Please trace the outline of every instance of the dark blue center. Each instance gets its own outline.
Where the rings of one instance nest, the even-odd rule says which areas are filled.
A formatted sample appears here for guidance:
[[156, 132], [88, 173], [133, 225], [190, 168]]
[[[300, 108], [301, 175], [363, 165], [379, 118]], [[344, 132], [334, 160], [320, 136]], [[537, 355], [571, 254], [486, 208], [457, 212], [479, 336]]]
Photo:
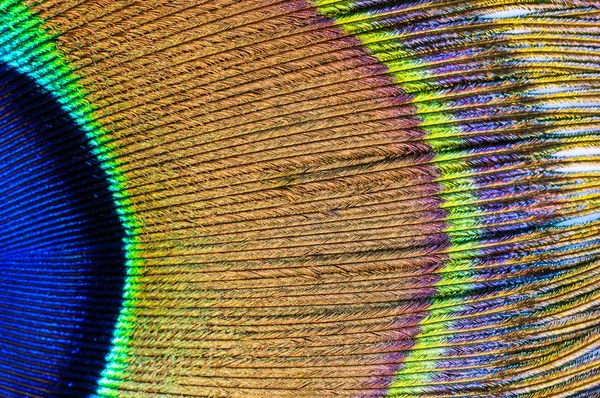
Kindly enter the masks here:
[[0, 397], [79, 397], [94, 392], [98, 378], [104, 367], [121, 302], [125, 273], [122, 241], [124, 233], [108, 188], [107, 176], [91, 153], [84, 133], [50, 94], [46, 93], [31, 79], [0, 63]]

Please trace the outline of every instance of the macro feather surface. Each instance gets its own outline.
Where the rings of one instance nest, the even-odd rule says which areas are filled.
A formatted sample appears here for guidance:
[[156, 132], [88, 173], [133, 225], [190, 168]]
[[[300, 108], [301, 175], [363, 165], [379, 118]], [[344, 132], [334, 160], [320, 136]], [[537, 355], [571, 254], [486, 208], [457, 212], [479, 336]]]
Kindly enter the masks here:
[[598, 233], [600, 218], [600, 3], [590, 0], [283, 0], [0, 0], [0, 226], [0, 397], [420, 397], [600, 397], [600, 240]]

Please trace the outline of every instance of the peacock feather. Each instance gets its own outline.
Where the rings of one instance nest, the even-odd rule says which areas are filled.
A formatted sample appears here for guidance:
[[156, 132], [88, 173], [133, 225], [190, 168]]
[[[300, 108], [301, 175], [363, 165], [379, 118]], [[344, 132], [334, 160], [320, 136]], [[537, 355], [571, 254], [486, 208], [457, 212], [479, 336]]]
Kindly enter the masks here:
[[585, 0], [0, 0], [0, 397], [440, 398], [445, 397], [600, 398], [600, 71], [600, 1]]

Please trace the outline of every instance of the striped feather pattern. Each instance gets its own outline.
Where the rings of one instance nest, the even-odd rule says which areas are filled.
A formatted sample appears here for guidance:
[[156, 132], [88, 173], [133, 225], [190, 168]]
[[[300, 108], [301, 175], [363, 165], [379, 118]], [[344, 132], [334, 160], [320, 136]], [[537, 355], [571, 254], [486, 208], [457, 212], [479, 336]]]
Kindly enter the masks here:
[[[600, 192], [595, 181], [600, 172], [600, 74], [600, 4], [590, 0], [50, 0], [0, 0], [0, 194], [16, 198], [2, 203], [0, 214], [25, 214], [35, 202], [31, 216], [10, 218], [0, 224], [13, 234], [0, 239], [0, 333], [11, 337], [0, 337], [0, 396], [15, 397], [362, 397], [594, 397], [600, 395], [599, 252]], [[18, 166], [13, 143], [27, 142], [25, 156], [37, 167]], [[65, 239], [38, 239], [55, 233]], [[47, 174], [62, 182], [48, 184]]]

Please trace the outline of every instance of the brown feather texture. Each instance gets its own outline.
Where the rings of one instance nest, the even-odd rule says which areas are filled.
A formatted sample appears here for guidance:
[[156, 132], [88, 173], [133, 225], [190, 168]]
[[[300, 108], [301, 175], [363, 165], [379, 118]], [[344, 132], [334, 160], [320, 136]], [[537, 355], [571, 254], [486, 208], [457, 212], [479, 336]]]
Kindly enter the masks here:
[[590, 0], [143, 0], [0, 0], [0, 196], [0, 224], [6, 232], [0, 248], [0, 397], [214, 397], [273, 398], [600, 397], [600, 285], [599, 260], [600, 193], [597, 180], [600, 170], [600, 3]]

